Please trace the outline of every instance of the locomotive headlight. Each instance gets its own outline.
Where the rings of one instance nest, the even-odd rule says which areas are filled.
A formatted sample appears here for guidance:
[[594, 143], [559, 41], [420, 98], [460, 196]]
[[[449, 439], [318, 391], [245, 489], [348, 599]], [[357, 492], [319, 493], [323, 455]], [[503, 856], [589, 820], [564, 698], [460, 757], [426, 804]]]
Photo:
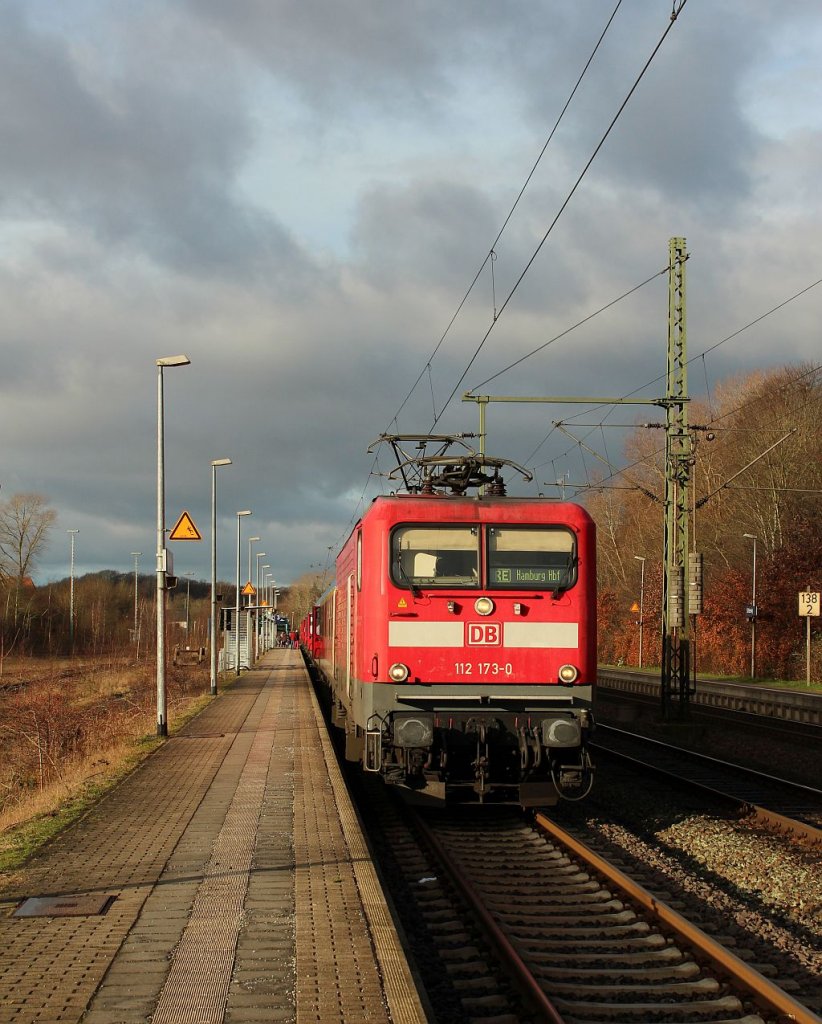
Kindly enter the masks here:
[[575, 682], [579, 674], [578, 670], [574, 665], [566, 664], [560, 667], [558, 674], [560, 682], [568, 684]]
[[488, 596], [483, 596], [476, 599], [474, 606], [475, 611], [480, 615], [485, 616], [489, 615], [494, 611], [495, 607], [494, 602]]
[[388, 671], [389, 678], [396, 683], [401, 683], [406, 681], [410, 674], [409, 668], [405, 665], [401, 663], [393, 663]]

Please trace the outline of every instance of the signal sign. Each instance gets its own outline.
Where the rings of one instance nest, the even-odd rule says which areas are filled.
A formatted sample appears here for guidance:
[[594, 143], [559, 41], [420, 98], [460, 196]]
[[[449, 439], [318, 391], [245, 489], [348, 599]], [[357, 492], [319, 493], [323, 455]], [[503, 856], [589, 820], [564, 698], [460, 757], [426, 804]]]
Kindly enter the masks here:
[[169, 540], [180, 541], [202, 541], [202, 536], [193, 521], [190, 515], [187, 511], [183, 511], [169, 536]]

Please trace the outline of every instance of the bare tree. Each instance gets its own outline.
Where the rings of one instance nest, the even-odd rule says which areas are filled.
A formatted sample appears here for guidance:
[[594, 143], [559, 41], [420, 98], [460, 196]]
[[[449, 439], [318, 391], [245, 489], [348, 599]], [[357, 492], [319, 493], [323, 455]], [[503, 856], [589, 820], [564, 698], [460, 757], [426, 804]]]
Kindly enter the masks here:
[[16, 582], [19, 587], [33, 572], [38, 558], [47, 544], [49, 531], [56, 519], [56, 512], [48, 507], [46, 497], [35, 493], [24, 493], [12, 496], [9, 500], [0, 504], [0, 578]]

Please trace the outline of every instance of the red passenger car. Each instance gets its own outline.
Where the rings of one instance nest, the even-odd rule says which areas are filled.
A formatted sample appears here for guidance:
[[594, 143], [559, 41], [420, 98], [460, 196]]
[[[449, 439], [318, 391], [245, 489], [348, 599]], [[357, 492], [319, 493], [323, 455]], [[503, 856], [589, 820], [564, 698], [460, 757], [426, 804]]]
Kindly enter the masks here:
[[581, 506], [535, 498], [415, 493], [377, 498], [357, 525], [337, 558], [336, 583], [317, 606], [311, 642], [314, 659], [330, 690], [334, 723], [346, 729], [346, 757], [383, 776], [386, 781], [439, 800], [515, 802], [524, 806], [555, 803], [561, 796], [577, 798], [589, 790], [593, 771], [585, 747], [592, 728], [592, 690], [596, 674], [595, 533], [592, 519]]

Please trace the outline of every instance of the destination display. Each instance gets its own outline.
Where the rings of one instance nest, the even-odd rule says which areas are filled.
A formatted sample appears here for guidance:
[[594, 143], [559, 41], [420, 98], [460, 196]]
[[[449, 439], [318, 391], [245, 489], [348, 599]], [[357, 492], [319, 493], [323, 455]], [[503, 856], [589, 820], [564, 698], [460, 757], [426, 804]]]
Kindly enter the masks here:
[[493, 566], [491, 570], [491, 584], [503, 586], [524, 586], [547, 587], [561, 583], [567, 576], [567, 567], [523, 566]]

